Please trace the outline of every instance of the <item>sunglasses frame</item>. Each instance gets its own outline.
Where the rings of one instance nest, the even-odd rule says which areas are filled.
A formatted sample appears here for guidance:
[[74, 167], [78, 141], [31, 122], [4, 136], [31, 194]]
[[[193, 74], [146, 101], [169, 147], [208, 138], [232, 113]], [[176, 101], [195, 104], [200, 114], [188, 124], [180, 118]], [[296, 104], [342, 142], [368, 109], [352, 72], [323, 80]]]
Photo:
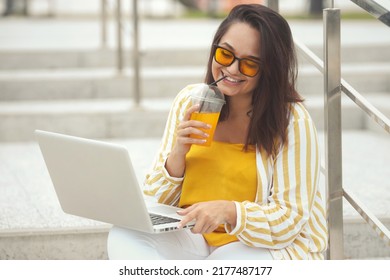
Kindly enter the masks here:
[[[239, 62], [239, 66], [238, 68], [241, 74], [242, 74], [248, 77], [254, 77], [258, 74], [260, 70], [261, 62], [248, 58], [239, 58], [230, 50], [216, 44], [214, 44], [214, 61], [221, 65], [227, 67], [231, 66], [236, 60]], [[258, 65], [259, 67], [255, 74], [253, 75], [248, 75], [242, 72], [241, 69], [241, 61], [243, 60], [247, 60], [252, 62]], [[216, 56], [217, 49], [221, 49], [231, 53], [234, 58], [230, 64], [226, 65], [223, 64], [217, 61]]]

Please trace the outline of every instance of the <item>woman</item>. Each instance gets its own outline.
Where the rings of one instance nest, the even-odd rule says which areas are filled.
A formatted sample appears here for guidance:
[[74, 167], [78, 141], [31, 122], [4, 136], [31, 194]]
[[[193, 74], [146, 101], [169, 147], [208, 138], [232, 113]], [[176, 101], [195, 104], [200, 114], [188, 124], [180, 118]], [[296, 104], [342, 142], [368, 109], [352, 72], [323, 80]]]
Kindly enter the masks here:
[[[160, 203], [174, 205], [184, 208], [178, 213], [183, 216], [182, 226], [195, 219], [196, 223], [192, 229], [158, 235], [151, 235], [129, 231], [132, 249], [138, 252], [138, 258], [229, 259], [322, 259], [327, 242], [327, 232], [323, 200], [318, 190], [319, 170], [319, 152], [315, 127], [295, 88], [296, 70], [296, 59], [291, 32], [287, 23], [279, 14], [264, 6], [254, 4], [236, 6], [218, 28], [212, 43], [205, 82], [209, 84], [225, 76], [217, 85], [227, 101], [222, 110], [211, 147], [200, 147], [207, 135], [200, 129], [208, 127], [205, 123], [190, 120], [190, 114], [200, 109], [191, 105], [189, 93], [194, 86], [188, 86], [178, 94], [171, 109], [161, 146], [152, 171], [146, 177], [145, 194], [154, 196]], [[190, 138], [190, 134], [197, 134], [201, 139]]]

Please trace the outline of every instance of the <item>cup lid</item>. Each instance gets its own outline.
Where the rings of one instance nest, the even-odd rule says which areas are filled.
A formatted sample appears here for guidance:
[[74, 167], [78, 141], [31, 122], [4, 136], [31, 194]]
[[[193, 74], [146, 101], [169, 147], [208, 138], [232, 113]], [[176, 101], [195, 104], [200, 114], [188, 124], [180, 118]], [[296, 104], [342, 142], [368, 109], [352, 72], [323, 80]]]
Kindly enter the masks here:
[[203, 83], [196, 86], [191, 90], [191, 96], [196, 99], [203, 100], [210, 102], [217, 103], [227, 103], [225, 102], [225, 98], [224, 96], [218, 88], [217, 86], [212, 85], [208, 85]]

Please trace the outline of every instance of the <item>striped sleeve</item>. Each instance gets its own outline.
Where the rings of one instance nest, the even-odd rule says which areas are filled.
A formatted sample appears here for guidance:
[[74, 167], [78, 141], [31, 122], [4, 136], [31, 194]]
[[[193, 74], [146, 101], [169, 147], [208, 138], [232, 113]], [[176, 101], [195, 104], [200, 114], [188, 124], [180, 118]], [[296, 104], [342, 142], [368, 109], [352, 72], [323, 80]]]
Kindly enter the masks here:
[[301, 104], [295, 104], [292, 109], [292, 114], [288, 130], [288, 142], [280, 148], [278, 155], [274, 159], [273, 164], [272, 183], [267, 202], [262, 204], [248, 201], [242, 202], [236, 202], [237, 216], [237, 223], [234, 229], [227, 228], [230, 234], [234, 234], [244, 243], [250, 246], [277, 249], [285, 248], [297, 240], [298, 235], [302, 232], [307, 225], [310, 217], [317, 189], [319, 172], [319, 151], [315, 127], [309, 115]]
[[176, 140], [177, 130], [178, 125], [183, 118], [186, 111], [191, 105], [189, 94], [190, 91], [193, 86], [187, 86], [175, 98], [170, 110], [164, 132], [159, 151], [154, 161], [151, 169], [147, 174], [144, 183], [144, 195], [154, 196], [158, 202], [171, 205], [176, 205], [178, 204], [181, 192], [181, 185], [183, 178], [171, 177], [165, 168], [165, 163], [171, 151]]

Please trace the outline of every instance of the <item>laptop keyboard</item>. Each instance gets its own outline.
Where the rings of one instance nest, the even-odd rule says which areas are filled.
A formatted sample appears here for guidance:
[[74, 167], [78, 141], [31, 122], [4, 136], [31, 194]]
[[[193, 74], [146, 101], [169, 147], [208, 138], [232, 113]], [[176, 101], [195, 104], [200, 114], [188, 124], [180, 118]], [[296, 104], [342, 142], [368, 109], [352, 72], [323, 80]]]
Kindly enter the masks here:
[[149, 214], [151, 218], [152, 222], [153, 225], [157, 225], [169, 223], [178, 222], [181, 220], [173, 218], [159, 215], [155, 214]]

